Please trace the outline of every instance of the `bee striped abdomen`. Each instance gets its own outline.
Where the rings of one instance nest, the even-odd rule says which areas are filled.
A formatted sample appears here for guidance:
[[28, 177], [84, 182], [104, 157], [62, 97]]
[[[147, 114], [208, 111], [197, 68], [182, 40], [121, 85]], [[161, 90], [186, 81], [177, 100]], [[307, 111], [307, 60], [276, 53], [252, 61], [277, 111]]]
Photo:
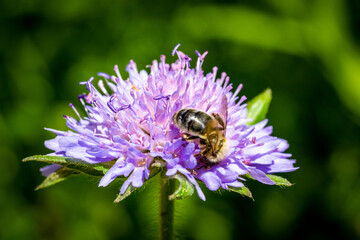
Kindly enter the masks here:
[[205, 130], [207, 122], [212, 119], [210, 116], [203, 112], [193, 109], [182, 109], [180, 110], [174, 114], [173, 119], [174, 124], [180, 129], [194, 135], [198, 136], [203, 134]]

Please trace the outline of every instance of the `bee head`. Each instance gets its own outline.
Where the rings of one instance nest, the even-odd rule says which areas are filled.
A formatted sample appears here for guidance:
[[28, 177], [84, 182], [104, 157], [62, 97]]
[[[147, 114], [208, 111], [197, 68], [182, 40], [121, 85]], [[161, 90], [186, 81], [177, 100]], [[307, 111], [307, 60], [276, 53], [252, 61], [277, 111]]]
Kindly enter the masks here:
[[213, 133], [208, 136], [208, 139], [211, 146], [212, 154], [214, 156], [220, 151], [224, 144], [225, 138], [223, 132], [219, 131]]

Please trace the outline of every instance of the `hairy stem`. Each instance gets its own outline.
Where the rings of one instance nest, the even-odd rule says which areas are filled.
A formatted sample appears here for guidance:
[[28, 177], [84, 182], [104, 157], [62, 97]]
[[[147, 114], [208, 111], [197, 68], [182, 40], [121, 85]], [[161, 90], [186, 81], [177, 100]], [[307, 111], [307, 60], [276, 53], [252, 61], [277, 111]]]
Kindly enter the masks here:
[[169, 200], [169, 196], [175, 191], [175, 185], [174, 180], [170, 180], [166, 177], [165, 172], [167, 171], [163, 170], [161, 173], [160, 194], [160, 216], [159, 214], [160, 220], [159, 222], [160, 226], [160, 240], [172, 240], [174, 237], [173, 231], [174, 219], [174, 213], [175, 201], [173, 200]]

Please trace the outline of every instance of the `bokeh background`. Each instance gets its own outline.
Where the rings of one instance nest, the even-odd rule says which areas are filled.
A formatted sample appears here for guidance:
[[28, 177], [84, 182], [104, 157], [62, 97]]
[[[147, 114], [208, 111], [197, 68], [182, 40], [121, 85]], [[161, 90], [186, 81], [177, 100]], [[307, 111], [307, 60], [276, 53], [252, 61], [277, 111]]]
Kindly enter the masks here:
[[38, 170], [43, 165], [34, 163], [21, 163], [22, 158], [32, 155], [49, 153], [42, 142], [55, 136], [42, 128], [66, 129], [62, 115], [74, 115], [68, 104], [72, 102], [81, 109], [76, 97], [86, 89], [78, 84], [101, 72], [113, 73], [113, 65], [118, 64], [124, 77], [126, 64], [133, 58], [141, 70], [162, 54], [167, 54], [168, 63], [176, 59], [169, 54], [177, 43], [181, 43], [181, 50], [195, 58], [194, 50], [209, 51], [203, 66], [208, 73], [215, 66], [227, 73], [235, 86], [243, 82], [244, 87], [241, 93], [251, 98], [270, 86], [273, 91], [273, 99], [268, 116], [270, 125], [274, 125], [274, 135], [289, 140], [289, 150], [297, 160], [298, 172], [281, 174], [296, 185], [286, 189], [249, 182], [255, 201], [240, 196], [234, 193], [206, 191], [207, 201], [203, 202], [195, 195], [189, 199], [177, 202], [176, 226], [179, 239], [308, 239], [360, 239], [360, 11], [359, 0], [320, 0], [196, 1], [121, 1], [67, 0], [61, 1], [1, 0], [0, 5], [0, 222], [0, 239], [150, 239], [156, 236], [157, 228], [156, 224], [157, 180], [153, 179], [143, 188], [118, 205], [112, 203], [121, 186], [114, 184], [107, 188], [97, 188], [98, 179], [78, 176], [40, 192], [33, 190], [43, 179]]

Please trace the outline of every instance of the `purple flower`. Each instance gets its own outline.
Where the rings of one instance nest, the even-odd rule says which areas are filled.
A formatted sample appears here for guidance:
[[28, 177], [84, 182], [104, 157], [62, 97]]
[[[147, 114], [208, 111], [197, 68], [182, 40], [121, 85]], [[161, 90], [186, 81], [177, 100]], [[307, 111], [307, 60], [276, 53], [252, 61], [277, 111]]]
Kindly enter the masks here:
[[[196, 51], [198, 57], [195, 68], [190, 68], [190, 58], [179, 50], [177, 45], [173, 52], [179, 57], [173, 64], [166, 64], [163, 54], [159, 62], [154, 60], [149, 73], [144, 70], [138, 71], [135, 63], [131, 60], [126, 69], [130, 78], [123, 80], [116, 65], [114, 69], [116, 74], [114, 77], [104, 73], [98, 73], [104, 80], [97, 81], [97, 87], [94, 86], [93, 78], [86, 82], [79, 83], [86, 86], [90, 93], [78, 96], [88, 116], [82, 118], [73, 105], [70, 105], [78, 115], [78, 120], [65, 115], [67, 125], [72, 131], [65, 132], [49, 129], [57, 135], [54, 139], [45, 142], [46, 147], [54, 151], [53, 155], [78, 158], [90, 164], [117, 160], [101, 180], [99, 186], [106, 186], [118, 176], [128, 177], [121, 189], [120, 194], [124, 193], [130, 184], [134, 187], [141, 187], [145, 179], [149, 178], [151, 164], [157, 159], [163, 159], [167, 169], [166, 175], [170, 177], [176, 174], [182, 174], [196, 187], [199, 197], [206, 200], [196, 180], [204, 182], [208, 189], [214, 191], [220, 188], [242, 187], [244, 179], [240, 176], [249, 174], [258, 181], [267, 184], [275, 184], [266, 174], [293, 171], [297, 169], [293, 165], [296, 160], [289, 160], [290, 154], [283, 153], [289, 146], [285, 140], [270, 136], [273, 128], [265, 127], [267, 119], [253, 126], [248, 125], [246, 104], [241, 104], [246, 98], [237, 96], [243, 85], [239, 85], [233, 93], [233, 87], [225, 73], [217, 78], [217, 68], [205, 75], [201, 67], [207, 52], [202, 55]], [[205, 164], [201, 157], [199, 140], [192, 142], [184, 140], [182, 133], [173, 123], [173, 115], [180, 109], [191, 108], [211, 114], [224, 111], [222, 99], [226, 99], [227, 116], [226, 139], [227, 150], [221, 162], [214, 164]], [[46, 176], [57, 169], [53, 166], [42, 170]]]

